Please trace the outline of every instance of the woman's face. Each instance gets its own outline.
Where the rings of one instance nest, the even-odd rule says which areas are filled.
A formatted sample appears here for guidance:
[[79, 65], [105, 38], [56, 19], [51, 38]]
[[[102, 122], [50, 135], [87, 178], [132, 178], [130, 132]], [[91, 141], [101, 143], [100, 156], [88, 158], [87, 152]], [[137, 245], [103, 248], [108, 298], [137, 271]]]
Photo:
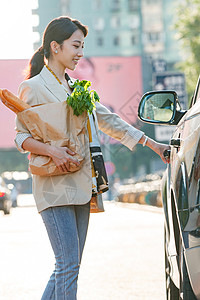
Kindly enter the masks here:
[[83, 56], [84, 40], [84, 35], [82, 31], [78, 29], [72, 34], [70, 38], [64, 41], [62, 45], [58, 45], [58, 53], [54, 56], [58, 63], [64, 67], [70, 69], [70, 70], [74, 70], [79, 61]]

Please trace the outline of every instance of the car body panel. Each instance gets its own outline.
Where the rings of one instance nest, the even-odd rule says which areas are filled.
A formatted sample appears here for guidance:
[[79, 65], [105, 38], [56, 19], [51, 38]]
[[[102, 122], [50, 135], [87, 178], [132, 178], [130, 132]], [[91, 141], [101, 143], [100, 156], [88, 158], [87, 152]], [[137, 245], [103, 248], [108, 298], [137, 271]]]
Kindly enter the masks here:
[[[162, 196], [165, 219], [165, 251], [168, 263], [166, 271], [166, 275], [168, 274], [179, 291], [179, 297], [188, 300], [196, 298], [200, 300], [200, 77], [199, 77], [191, 106], [187, 111], [178, 111], [174, 104], [173, 118], [167, 123], [170, 125], [176, 125], [175, 129], [171, 138], [171, 143], [170, 161], [164, 174], [162, 182]], [[151, 94], [151, 104], [155, 104], [155, 108], [159, 107], [159, 98], [164, 91], [161, 93], [156, 91], [145, 94], [141, 100], [140, 107], [144, 106], [148, 107], [148, 104], [142, 104], [142, 101], [149, 101], [148, 98]], [[147, 111], [145, 119], [142, 117], [142, 110], [137, 109], [140, 119], [148, 123], [162, 124], [162, 118], [160, 122], [158, 118], [153, 121], [153, 117]], [[187, 292], [185, 292], [183, 286], [188, 279], [190, 282], [192, 296], [187, 296]], [[157, 95], [156, 102], [152, 100], [154, 94]], [[176, 115], [181, 116], [180, 120], [174, 116]], [[169, 95], [170, 91], [166, 91], [166, 95]], [[161, 102], [166, 103], [163, 97]], [[167, 122], [163, 118], [163, 124]], [[173, 101], [178, 101], [175, 97]]]
[[[200, 225], [200, 216], [199, 209], [200, 207], [197, 202], [198, 184], [192, 173], [194, 170], [193, 165], [195, 156], [199, 147], [200, 133], [200, 102], [197, 102], [183, 117], [179, 123], [172, 137], [174, 139], [181, 138], [180, 148], [172, 148], [171, 153], [171, 159], [170, 163], [171, 167], [170, 190], [174, 194], [177, 217], [181, 234], [195, 231]], [[199, 286], [200, 278], [200, 238], [195, 238], [195, 246], [193, 241], [191, 244], [192, 239], [194, 242], [194, 238], [188, 233], [189, 239], [182, 236], [183, 246], [188, 274], [195, 294], [198, 300], [200, 297], [200, 284]], [[180, 283], [177, 279], [179, 276], [179, 270], [176, 274], [172, 274], [173, 281], [178, 288], [180, 288]], [[181, 189], [182, 194], [180, 202], [180, 194], [178, 193], [180, 181], [180, 176], [182, 179], [184, 188]], [[174, 268], [177, 270], [177, 264], [174, 259], [172, 263]], [[175, 254], [169, 250], [170, 256]], [[171, 250], [171, 246], [169, 242], [169, 247]]]
[[[177, 248], [175, 242], [175, 228], [176, 224], [174, 224], [173, 215], [171, 212], [176, 213], [174, 207], [172, 208], [171, 196], [170, 195], [171, 191], [170, 184], [170, 173], [171, 167], [172, 166], [168, 165], [167, 170], [164, 175], [163, 177], [162, 188], [162, 192], [163, 206], [165, 214], [165, 237], [167, 241], [166, 253], [167, 255], [170, 266], [170, 276], [176, 286], [179, 286], [179, 272], [177, 260], [178, 255], [177, 252]], [[165, 188], [166, 185], [166, 190]]]
[[192, 270], [192, 272], [190, 271], [189, 274], [190, 279], [192, 287], [194, 291], [197, 298], [198, 299], [200, 299], [200, 284], [199, 280], [200, 276], [200, 272], [199, 263], [198, 263], [200, 260], [200, 246], [195, 247], [193, 248], [187, 249], [185, 252], [186, 261], [187, 269], [189, 270]]

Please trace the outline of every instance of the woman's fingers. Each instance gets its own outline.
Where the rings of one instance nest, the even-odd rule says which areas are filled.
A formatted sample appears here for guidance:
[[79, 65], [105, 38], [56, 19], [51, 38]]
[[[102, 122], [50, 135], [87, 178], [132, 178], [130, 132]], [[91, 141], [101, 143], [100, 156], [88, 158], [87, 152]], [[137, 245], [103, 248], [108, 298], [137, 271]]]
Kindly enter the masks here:
[[164, 149], [161, 149], [161, 155], [160, 155], [164, 163], [170, 163], [170, 148], [168, 147]]
[[73, 158], [68, 157], [63, 161], [57, 160], [57, 164], [56, 164], [60, 171], [62, 172], [66, 172], [70, 170], [70, 163], [72, 163], [76, 165], [77, 166], [81, 165], [80, 164], [79, 161]]
[[68, 162], [62, 163], [60, 163], [60, 162], [56, 164], [57, 168], [61, 171], [59, 172], [68, 172], [69, 170], [69, 163]]
[[65, 151], [69, 154], [72, 155], [72, 156], [76, 154], [75, 152], [66, 147], [64, 147], [62, 148], [66, 150]]
[[62, 173], [63, 172], [65, 172], [69, 171], [69, 163], [67, 162], [63, 164], [61, 164]]
[[72, 163], [77, 166], [81, 165], [80, 164], [79, 161], [75, 158], [72, 156], [76, 154], [68, 148], [66, 147], [54, 147], [53, 145], [53, 155], [51, 156], [54, 162], [58, 168], [61, 172], [65, 172], [69, 171], [70, 167], [70, 163]]
[[170, 161], [170, 149], [168, 148], [164, 150], [163, 155], [166, 162], [169, 163]]
[[170, 146], [169, 146], [165, 144], [163, 144], [157, 143], [157, 150], [155, 152], [160, 156], [164, 163], [169, 163], [170, 161], [170, 156], [168, 154], [170, 153], [167, 151], [170, 151]]
[[77, 166], [81, 165], [80, 164], [80, 163], [77, 159], [69, 157], [68, 156], [68, 161], [76, 165]]

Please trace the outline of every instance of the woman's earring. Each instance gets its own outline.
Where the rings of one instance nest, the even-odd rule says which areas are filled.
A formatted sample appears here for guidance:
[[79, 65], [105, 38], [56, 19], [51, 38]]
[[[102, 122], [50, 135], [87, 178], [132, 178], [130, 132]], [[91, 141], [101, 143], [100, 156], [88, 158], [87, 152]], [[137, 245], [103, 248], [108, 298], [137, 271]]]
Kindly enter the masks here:
[[56, 55], [58, 52], [56, 49], [55, 51]]

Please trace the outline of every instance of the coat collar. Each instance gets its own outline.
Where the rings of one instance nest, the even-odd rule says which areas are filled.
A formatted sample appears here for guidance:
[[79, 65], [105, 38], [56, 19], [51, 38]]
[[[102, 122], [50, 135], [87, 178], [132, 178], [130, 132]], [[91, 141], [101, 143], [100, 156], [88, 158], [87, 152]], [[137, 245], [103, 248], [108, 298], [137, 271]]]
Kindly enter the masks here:
[[44, 82], [45, 87], [56, 97], [59, 102], [62, 102], [66, 100], [67, 98], [67, 93], [64, 88], [64, 86], [60, 84], [50, 71], [44, 66], [40, 73], [40, 75], [42, 78]]

